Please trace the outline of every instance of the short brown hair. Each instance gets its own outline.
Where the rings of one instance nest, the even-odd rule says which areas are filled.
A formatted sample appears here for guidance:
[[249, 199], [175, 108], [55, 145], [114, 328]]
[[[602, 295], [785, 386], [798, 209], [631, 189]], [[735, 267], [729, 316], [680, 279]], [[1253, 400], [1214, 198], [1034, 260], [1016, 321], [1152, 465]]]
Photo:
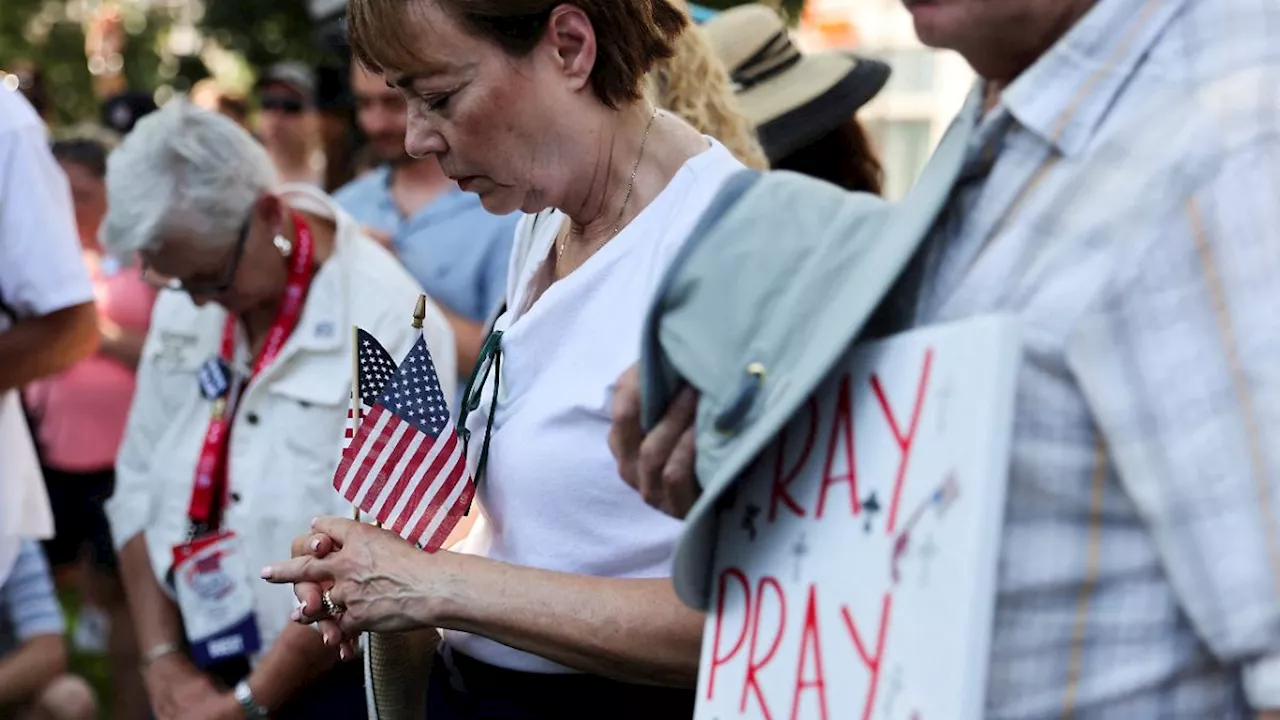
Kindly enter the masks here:
[[350, 43], [357, 60], [374, 70], [390, 67], [410, 69], [417, 56], [414, 37], [404, 15], [412, 4], [433, 1], [473, 34], [495, 43], [512, 57], [524, 57], [537, 45], [555, 8], [566, 3], [582, 10], [591, 22], [597, 38], [597, 58], [590, 80], [595, 95], [611, 108], [642, 98], [641, 81], [656, 61], [672, 57], [674, 41], [687, 25], [686, 17], [667, 0], [437, 0], [350, 0], [348, 6]]

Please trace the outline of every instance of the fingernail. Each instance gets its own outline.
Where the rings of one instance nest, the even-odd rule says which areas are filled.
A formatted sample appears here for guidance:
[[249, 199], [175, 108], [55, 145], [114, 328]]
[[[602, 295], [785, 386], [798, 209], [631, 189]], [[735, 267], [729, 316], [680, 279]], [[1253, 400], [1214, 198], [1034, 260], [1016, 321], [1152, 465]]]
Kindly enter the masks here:
[[260, 574], [261, 579], [270, 579], [272, 576], [272, 567], [268, 566], [261, 569]]
[[331, 643], [329, 634], [327, 632], [322, 634], [323, 643], [326, 647], [331, 646]]
[[348, 652], [347, 648], [343, 647], [340, 651], [340, 658], [344, 661], [348, 660]]
[[320, 546], [320, 539], [316, 538], [311, 541], [310, 547], [313, 552], [318, 550]]
[[311, 521], [311, 527], [314, 527], [319, 520], [319, 517], [314, 517]]
[[302, 617], [300, 609], [296, 608], [291, 612], [290, 619], [295, 622], [299, 621]]

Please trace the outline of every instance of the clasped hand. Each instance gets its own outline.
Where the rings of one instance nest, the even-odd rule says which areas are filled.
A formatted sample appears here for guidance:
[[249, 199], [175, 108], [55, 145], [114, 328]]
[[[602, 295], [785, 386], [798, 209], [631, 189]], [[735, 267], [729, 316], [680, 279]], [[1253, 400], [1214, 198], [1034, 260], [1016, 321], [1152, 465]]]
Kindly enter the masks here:
[[[449, 574], [455, 557], [446, 551], [428, 555], [391, 532], [364, 523], [333, 517], [321, 517], [312, 522], [312, 531], [295, 539], [292, 546], [292, 559], [263, 568], [262, 578], [274, 584], [292, 583], [299, 604], [291, 619], [301, 624], [317, 624], [327, 646], [340, 648], [342, 657], [348, 659], [354, 656], [355, 642], [361, 632], [398, 632], [431, 624], [431, 596]], [[332, 604], [340, 611], [330, 615], [323, 598], [326, 591]]]
[[685, 387], [675, 397], [661, 420], [646, 433], [641, 425], [641, 397], [638, 366], [633, 365], [619, 379], [615, 388], [609, 446], [618, 464], [618, 471], [625, 482], [641, 494], [647, 504], [673, 517], [685, 518], [701, 492], [695, 473], [696, 448], [695, 417], [699, 396], [691, 387]]

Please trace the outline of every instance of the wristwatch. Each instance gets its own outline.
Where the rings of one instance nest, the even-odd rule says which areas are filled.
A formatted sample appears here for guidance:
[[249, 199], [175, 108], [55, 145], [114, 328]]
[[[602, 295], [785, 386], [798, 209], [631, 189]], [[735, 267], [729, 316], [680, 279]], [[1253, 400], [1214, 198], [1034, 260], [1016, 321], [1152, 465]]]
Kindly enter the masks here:
[[234, 687], [234, 696], [237, 701], [244, 712], [246, 718], [250, 720], [266, 720], [269, 716], [267, 710], [257, 703], [252, 694], [252, 692], [247, 680], [242, 680]]

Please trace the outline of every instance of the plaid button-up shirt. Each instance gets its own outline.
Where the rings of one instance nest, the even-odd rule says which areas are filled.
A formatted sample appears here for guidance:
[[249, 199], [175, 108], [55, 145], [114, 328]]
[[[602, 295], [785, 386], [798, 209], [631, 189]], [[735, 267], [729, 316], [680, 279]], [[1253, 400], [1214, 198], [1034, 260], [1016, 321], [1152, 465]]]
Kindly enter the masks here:
[[975, 125], [966, 168], [928, 244], [917, 321], [933, 323], [994, 311], [1014, 311], [1024, 324], [1025, 356], [1021, 371], [988, 692], [988, 717], [1024, 720], [1067, 717], [1108, 720], [1249, 718], [1249, 707], [1280, 708], [1280, 0], [1101, 0], [1068, 35], [1004, 92], [998, 107], [982, 115], [980, 86], [956, 122]]

